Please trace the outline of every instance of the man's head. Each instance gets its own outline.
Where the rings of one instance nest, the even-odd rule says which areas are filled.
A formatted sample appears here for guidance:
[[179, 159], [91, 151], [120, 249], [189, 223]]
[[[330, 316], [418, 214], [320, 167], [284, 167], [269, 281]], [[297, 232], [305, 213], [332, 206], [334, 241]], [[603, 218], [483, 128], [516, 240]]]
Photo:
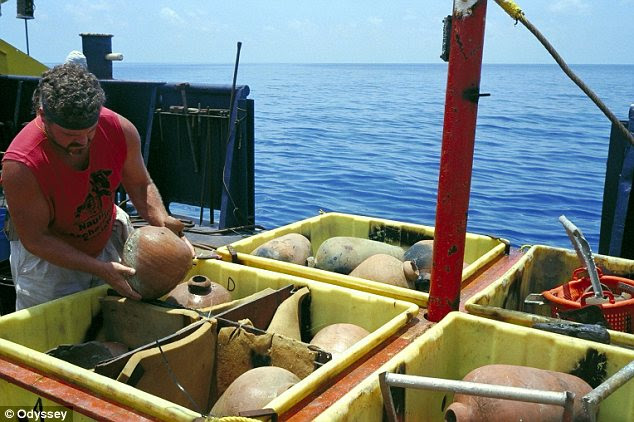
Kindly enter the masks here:
[[96, 77], [82, 66], [70, 62], [53, 68], [44, 73], [34, 94], [34, 102], [39, 112], [47, 123], [53, 123], [70, 130], [79, 130], [88, 128], [95, 125], [98, 119], [101, 108], [105, 101], [105, 94]]
[[105, 101], [105, 95], [96, 77], [81, 65], [67, 63], [50, 69], [43, 74], [37, 89], [34, 93], [34, 104], [43, 122], [46, 133], [50, 141], [70, 155], [75, 155], [88, 148], [93, 137], [101, 109]]

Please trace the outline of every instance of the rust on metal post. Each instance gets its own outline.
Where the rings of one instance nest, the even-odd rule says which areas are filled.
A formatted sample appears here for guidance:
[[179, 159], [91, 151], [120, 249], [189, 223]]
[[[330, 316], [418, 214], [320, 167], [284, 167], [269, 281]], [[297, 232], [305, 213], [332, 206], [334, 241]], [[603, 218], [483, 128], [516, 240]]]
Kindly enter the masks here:
[[479, 91], [487, 0], [454, 0], [447, 81], [445, 109], [438, 188], [433, 255], [432, 275], [427, 319], [434, 322], [440, 321], [446, 314], [459, 308], [461, 284], [473, 157]]

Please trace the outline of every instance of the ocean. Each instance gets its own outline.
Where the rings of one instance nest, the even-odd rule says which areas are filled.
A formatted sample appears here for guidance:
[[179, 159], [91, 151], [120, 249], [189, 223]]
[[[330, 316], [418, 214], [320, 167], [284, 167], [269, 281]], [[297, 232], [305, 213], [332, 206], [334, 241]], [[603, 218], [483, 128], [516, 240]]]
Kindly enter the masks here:
[[[317, 215], [320, 210], [350, 213], [434, 226], [447, 71], [446, 64], [246, 64], [240, 64], [237, 83], [250, 86], [250, 96], [255, 101], [255, 181], [256, 223], [269, 229]], [[467, 231], [507, 238], [515, 247], [538, 244], [571, 248], [567, 235], [557, 218], [563, 214], [581, 230], [595, 253], [598, 249], [605, 173], [611, 123], [556, 65], [516, 65], [484, 64], [480, 91], [491, 95], [480, 99], [477, 125]], [[122, 62], [114, 64], [114, 78], [122, 79], [231, 85], [234, 64], [138, 64]], [[573, 69], [621, 120], [627, 119], [630, 104], [634, 102], [634, 65], [571, 65]]]

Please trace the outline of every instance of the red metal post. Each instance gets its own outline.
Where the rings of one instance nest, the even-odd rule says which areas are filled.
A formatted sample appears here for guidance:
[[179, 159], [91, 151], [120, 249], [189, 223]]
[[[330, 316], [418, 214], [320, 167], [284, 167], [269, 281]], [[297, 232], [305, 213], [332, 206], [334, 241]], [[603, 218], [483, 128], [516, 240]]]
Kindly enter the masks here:
[[448, 312], [459, 309], [461, 284], [473, 157], [484, 35], [487, 0], [454, 0], [447, 81], [445, 110], [438, 189], [431, 282], [427, 318], [434, 322], [440, 321]]

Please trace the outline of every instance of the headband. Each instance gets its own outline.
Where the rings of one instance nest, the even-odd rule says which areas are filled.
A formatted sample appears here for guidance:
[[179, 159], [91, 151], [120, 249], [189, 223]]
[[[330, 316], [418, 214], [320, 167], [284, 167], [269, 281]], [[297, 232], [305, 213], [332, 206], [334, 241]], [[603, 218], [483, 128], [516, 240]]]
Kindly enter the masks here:
[[41, 96], [40, 100], [45, 117], [50, 121], [65, 129], [74, 130], [80, 130], [90, 128], [96, 124], [100, 115], [101, 107], [91, 114], [80, 118], [76, 116], [67, 117], [53, 112], [46, 102], [43, 96]]

